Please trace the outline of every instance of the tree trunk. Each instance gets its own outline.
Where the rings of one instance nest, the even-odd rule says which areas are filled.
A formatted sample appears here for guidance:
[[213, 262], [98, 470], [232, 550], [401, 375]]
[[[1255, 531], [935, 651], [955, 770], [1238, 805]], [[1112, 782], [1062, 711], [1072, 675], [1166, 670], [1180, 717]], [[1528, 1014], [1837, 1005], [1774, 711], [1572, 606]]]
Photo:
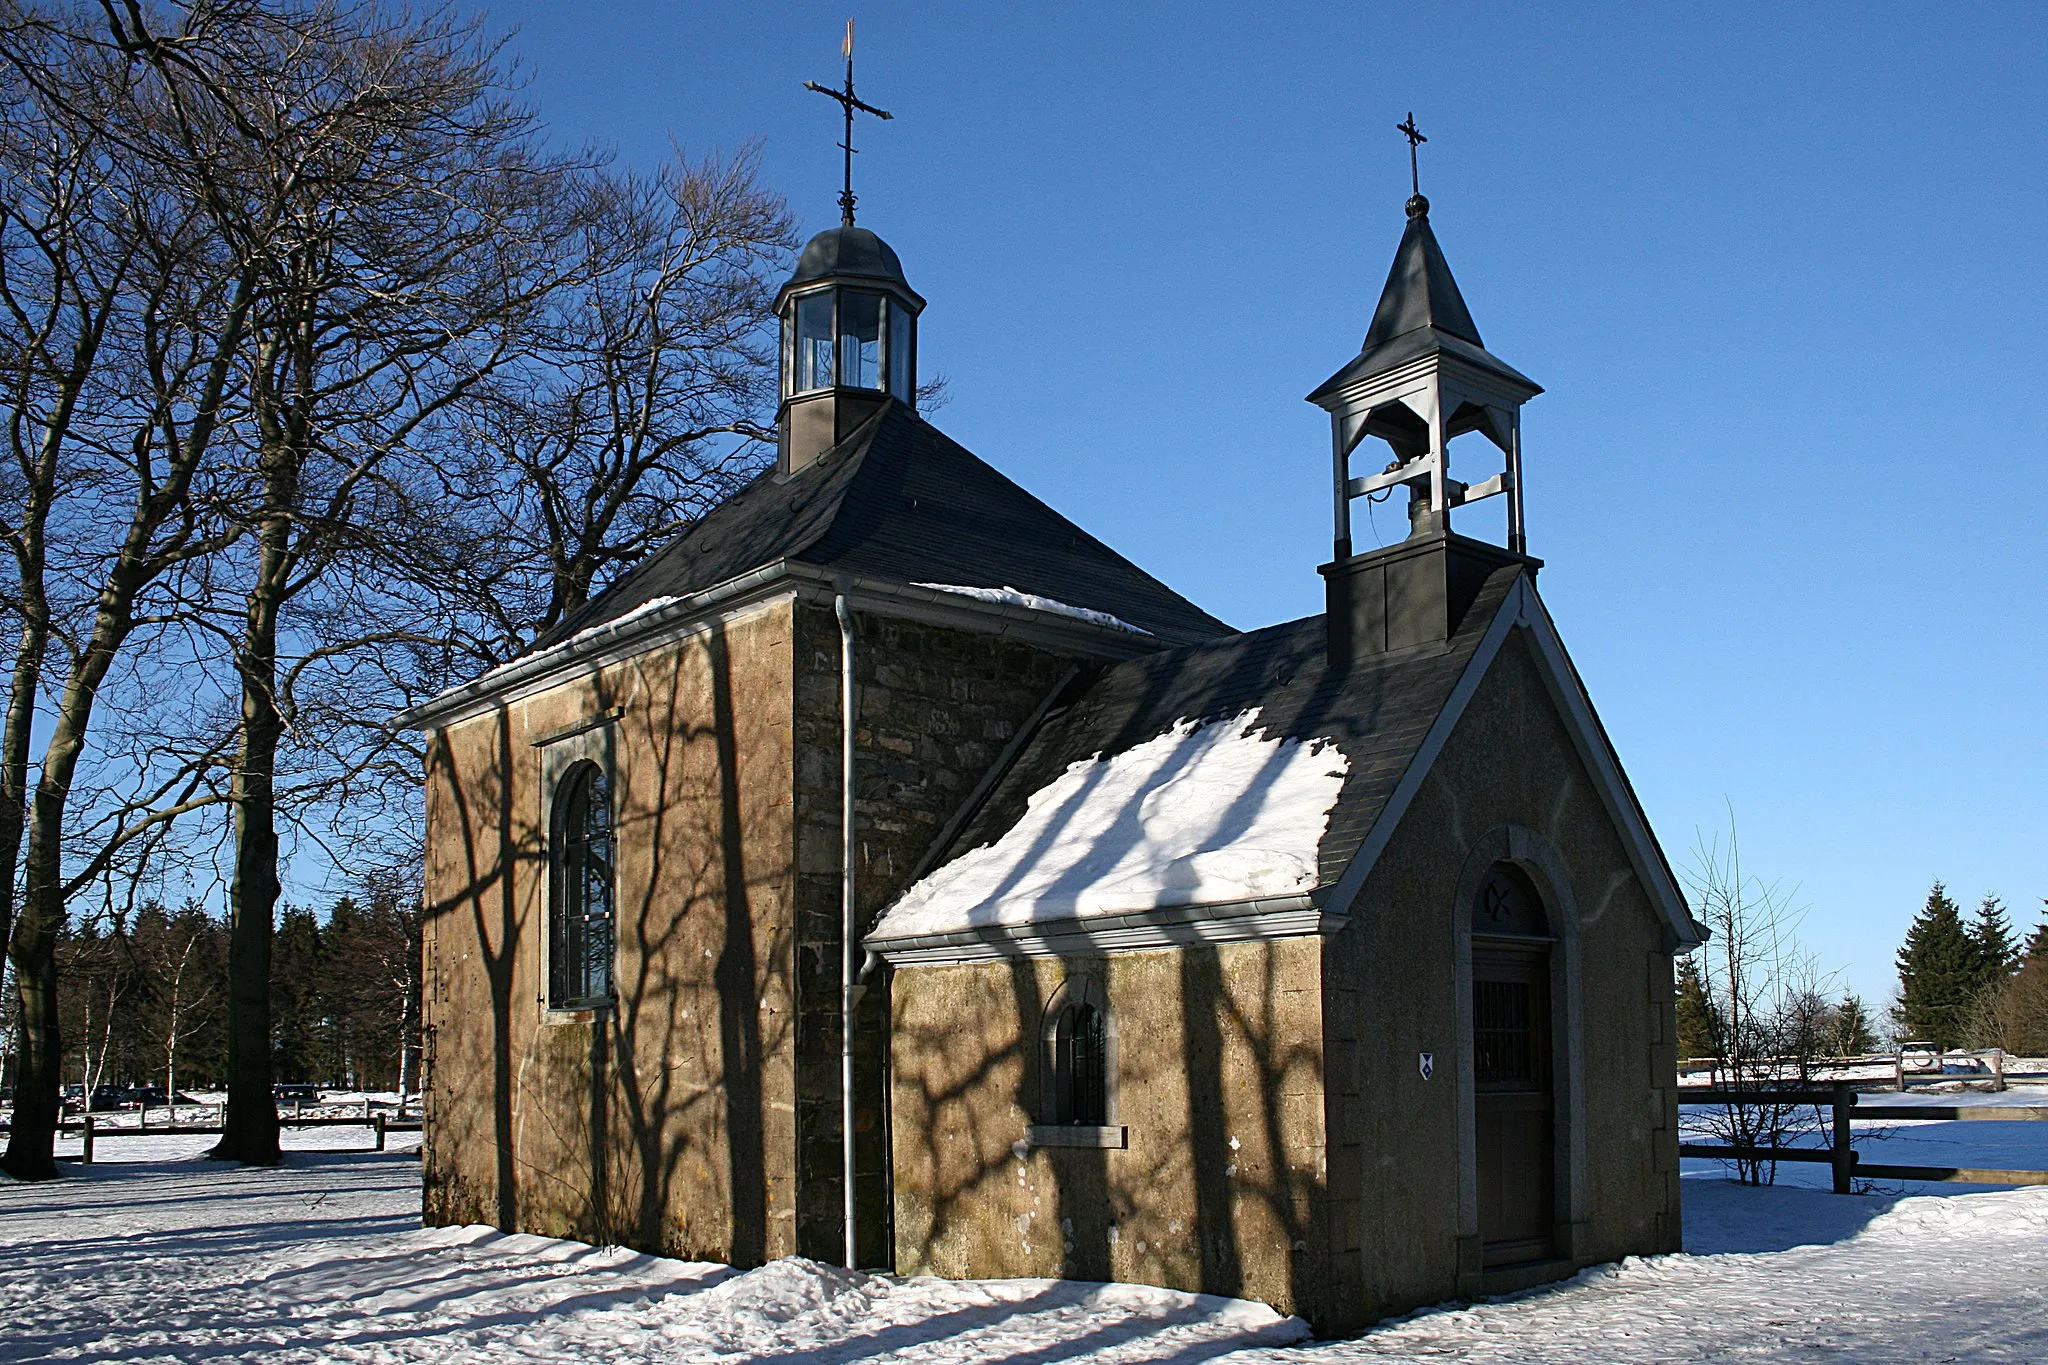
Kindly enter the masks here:
[[129, 625], [126, 609], [132, 590], [109, 606], [104, 596], [94, 633], [94, 646], [69, 682], [57, 715], [32, 804], [21, 910], [10, 947], [21, 1003], [18, 1079], [8, 1145], [0, 1167], [19, 1180], [55, 1179], [54, 1146], [60, 1114], [62, 1046], [58, 1014], [56, 942], [66, 917], [61, 848], [70, 783], [77, 769], [95, 694]]
[[[312, 355], [310, 327], [300, 320], [258, 351], [254, 405], [263, 439], [264, 500], [257, 525], [259, 552], [236, 662], [242, 688], [241, 742], [231, 796], [236, 846], [230, 895], [228, 1096], [222, 1141], [212, 1151], [215, 1158], [269, 1166], [280, 1159], [278, 1114], [275, 1106], [270, 1007], [270, 967], [276, 908], [280, 893], [275, 776], [284, 727], [278, 692], [278, 626], [294, 563], [294, 534], [303, 464], [308, 446]], [[309, 267], [303, 255], [295, 264], [301, 272]]]
[[[236, 847], [230, 894], [228, 1088], [223, 1137], [211, 1155], [248, 1164], [274, 1165], [280, 1158], [278, 1116], [275, 1108], [270, 1009], [270, 969], [275, 912], [280, 893], [274, 780], [283, 724], [276, 698], [278, 594], [288, 559], [289, 519], [278, 515], [265, 524], [256, 585], [249, 594], [247, 623], [237, 662], [242, 680], [242, 739], [232, 793]], [[274, 506], [290, 477], [272, 466], [270, 503]]]

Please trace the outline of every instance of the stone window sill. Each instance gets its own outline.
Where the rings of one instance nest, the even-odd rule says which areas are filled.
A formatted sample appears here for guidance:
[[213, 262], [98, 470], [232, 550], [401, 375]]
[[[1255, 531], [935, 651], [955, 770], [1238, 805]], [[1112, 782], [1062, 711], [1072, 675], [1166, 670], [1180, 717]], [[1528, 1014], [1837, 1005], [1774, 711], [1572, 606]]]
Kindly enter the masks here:
[[573, 1024], [586, 1024], [595, 1022], [600, 1015], [611, 1008], [610, 1003], [576, 1007], [548, 1007], [543, 1010], [542, 1025]]
[[1123, 1126], [1059, 1125], [1032, 1125], [1028, 1131], [1030, 1144], [1037, 1147], [1075, 1147], [1105, 1149], [1124, 1149], [1128, 1147], [1128, 1128]]

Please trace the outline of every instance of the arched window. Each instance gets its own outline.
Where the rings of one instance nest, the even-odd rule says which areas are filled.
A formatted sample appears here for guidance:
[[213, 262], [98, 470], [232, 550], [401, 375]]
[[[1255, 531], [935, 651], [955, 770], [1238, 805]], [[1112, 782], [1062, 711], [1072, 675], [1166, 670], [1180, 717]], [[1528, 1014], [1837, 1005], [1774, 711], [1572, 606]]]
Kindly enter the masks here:
[[1112, 1038], [1108, 1011], [1099, 986], [1089, 980], [1070, 980], [1050, 1004], [1045, 1035], [1045, 1072], [1041, 1108], [1048, 1124], [1099, 1127], [1110, 1124], [1112, 1060]]
[[1064, 1121], [1079, 1125], [1103, 1125], [1107, 1123], [1106, 1084], [1106, 1021], [1101, 1011], [1088, 1004], [1078, 1004], [1061, 1013], [1057, 1043], [1063, 1063]]
[[551, 851], [551, 874], [549, 1005], [554, 1008], [585, 1008], [610, 1002], [613, 994], [614, 902], [614, 833], [610, 783], [597, 763], [578, 763], [562, 779], [555, 798]]

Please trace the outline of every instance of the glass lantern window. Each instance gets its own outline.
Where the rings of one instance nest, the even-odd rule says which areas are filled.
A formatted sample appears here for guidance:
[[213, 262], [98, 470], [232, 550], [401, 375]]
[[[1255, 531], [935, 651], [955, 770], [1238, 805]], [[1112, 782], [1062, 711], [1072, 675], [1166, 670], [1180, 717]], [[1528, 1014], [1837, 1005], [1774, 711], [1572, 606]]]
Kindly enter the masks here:
[[796, 327], [796, 390], [800, 392], [831, 387], [834, 381], [832, 332], [833, 328], [833, 295], [828, 291], [798, 299]]
[[910, 312], [892, 299], [888, 309], [889, 330], [887, 354], [889, 392], [906, 404], [913, 403], [914, 370], [913, 365], [913, 318]]
[[842, 386], [869, 389], [881, 388], [881, 339], [883, 298], [879, 295], [847, 291], [841, 293], [839, 305], [839, 382]]

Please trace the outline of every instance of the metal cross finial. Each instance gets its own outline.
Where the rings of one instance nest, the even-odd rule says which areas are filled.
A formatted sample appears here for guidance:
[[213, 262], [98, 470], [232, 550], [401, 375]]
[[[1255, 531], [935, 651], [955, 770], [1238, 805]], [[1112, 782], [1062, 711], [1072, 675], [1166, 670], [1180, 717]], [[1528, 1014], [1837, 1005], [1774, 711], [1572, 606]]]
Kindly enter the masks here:
[[853, 119], [856, 109], [885, 120], [891, 120], [892, 114], [859, 100], [854, 93], [853, 66], [854, 20], [848, 19], [842, 51], [847, 63], [844, 89], [835, 89], [810, 81], [805, 82], [805, 88], [832, 98], [841, 104], [845, 116], [844, 139], [840, 145], [844, 153], [844, 181], [839, 203], [842, 210], [842, 222], [846, 227], [854, 224], [855, 196], [851, 188], [851, 159], [855, 152], [853, 145]]
[[1411, 154], [1411, 189], [1413, 194], [1419, 196], [1419, 169], [1417, 151], [1420, 144], [1428, 140], [1415, 125], [1411, 110], [1404, 123], [1397, 126], [1397, 130], [1403, 133], [1409, 142]]

